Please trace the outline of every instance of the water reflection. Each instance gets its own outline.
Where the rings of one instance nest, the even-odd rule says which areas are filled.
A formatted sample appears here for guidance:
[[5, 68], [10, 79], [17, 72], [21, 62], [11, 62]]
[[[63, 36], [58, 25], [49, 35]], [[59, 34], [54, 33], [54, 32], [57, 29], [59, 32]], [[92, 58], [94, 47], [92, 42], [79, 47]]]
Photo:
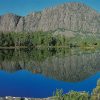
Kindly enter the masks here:
[[14, 72], [20, 70], [27, 70], [32, 72], [33, 73], [45, 75], [46, 77], [50, 77], [54, 79], [59, 80], [70, 82], [78, 82], [88, 78], [89, 77], [94, 74], [100, 71], [100, 53], [96, 51], [86, 50], [81, 50], [78, 48], [74, 49], [60, 48], [42, 48], [40, 49], [35, 49], [31, 50], [27, 49], [20, 49], [13, 50], [15, 49], [9, 50], [0, 50], [0, 70], [3, 70], [9, 72]]

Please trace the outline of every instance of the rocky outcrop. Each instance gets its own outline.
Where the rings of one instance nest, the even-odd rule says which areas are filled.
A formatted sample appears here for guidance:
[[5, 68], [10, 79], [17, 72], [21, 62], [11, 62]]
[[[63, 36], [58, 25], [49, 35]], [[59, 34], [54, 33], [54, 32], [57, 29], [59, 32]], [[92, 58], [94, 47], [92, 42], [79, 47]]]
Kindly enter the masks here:
[[16, 28], [18, 24], [21, 17], [13, 14], [7, 14], [0, 17], [0, 31], [7, 32], [11, 32], [15, 31]]
[[[61, 5], [60, 5], [56, 7], [46, 9], [40, 12], [36, 12], [32, 13], [27, 16], [23, 17], [12, 14], [8, 14], [1, 16], [0, 17], [0, 31], [7, 32], [12, 32], [10, 31], [19, 32], [24, 31], [28, 32], [43, 31], [52, 31], [54, 32], [58, 30], [59, 29], [64, 31], [66, 32], [63, 34], [70, 34], [69, 31], [74, 32], [71, 34], [78, 33], [76, 32], [81, 33], [81, 32], [84, 33], [100, 33], [100, 14], [96, 12], [96, 11], [85, 5], [80, 3], [66, 3]], [[64, 30], [68, 30], [66, 31]]]

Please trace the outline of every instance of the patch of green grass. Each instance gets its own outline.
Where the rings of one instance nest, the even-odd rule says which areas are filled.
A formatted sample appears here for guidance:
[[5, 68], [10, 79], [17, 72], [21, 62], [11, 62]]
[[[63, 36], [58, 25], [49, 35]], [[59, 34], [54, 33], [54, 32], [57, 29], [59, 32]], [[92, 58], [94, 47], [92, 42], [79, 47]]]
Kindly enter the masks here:
[[89, 92], [82, 91], [84, 92], [70, 91], [69, 93], [63, 94], [63, 90], [61, 89], [57, 89], [56, 92], [55, 92], [53, 97], [52, 100], [100, 100], [100, 78], [97, 82], [97, 85], [95, 89], [94, 88], [91, 94], [87, 93]]

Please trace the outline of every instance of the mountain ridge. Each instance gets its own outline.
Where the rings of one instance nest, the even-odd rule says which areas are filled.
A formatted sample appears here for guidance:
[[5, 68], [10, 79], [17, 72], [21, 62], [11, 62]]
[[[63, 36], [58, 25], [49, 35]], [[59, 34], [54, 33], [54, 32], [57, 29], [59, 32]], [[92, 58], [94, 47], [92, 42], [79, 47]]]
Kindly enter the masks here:
[[99, 30], [100, 24], [100, 14], [86, 5], [82, 3], [74, 2], [70, 2], [72, 3], [65, 3], [54, 7], [48, 8], [45, 9], [40, 12], [34, 12], [26, 16], [20, 16], [15, 14], [9, 13], [11, 14], [7, 14], [0, 16], [0, 32], [28, 32], [43, 31], [54, 31], [58, 29], [63, 29], [68, 30], [67, 32], [66, 30], [64, 34], [67, 34], [68, 32], [69, 31], [75, 31], [83, 33], [85, 32], [88, 33], [100, 33], [100, 28]]

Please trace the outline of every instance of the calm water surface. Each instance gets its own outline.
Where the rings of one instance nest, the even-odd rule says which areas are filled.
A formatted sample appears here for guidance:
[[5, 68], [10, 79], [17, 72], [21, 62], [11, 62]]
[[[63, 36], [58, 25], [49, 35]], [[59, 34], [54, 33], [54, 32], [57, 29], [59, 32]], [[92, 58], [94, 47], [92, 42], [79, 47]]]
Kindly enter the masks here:
[[74, 49], [58, 48], [60, 49], [51, 48], [48, 49], [36, 49], [30, 50], [26, 49], [18, 50], [0, 50], [0, 96], [12, 96], [29, 97], [42, 98], [50, 96], [52, 96], [54, 91], [57, 89], [63, 89], [65, 93], [71, 90], [92, 92], [92, 90], [96, 85], [97, 80], [100, 78], [100, 72], [99, 74], [100, 68], [100, 54], [99, 50], [88, 50]]

